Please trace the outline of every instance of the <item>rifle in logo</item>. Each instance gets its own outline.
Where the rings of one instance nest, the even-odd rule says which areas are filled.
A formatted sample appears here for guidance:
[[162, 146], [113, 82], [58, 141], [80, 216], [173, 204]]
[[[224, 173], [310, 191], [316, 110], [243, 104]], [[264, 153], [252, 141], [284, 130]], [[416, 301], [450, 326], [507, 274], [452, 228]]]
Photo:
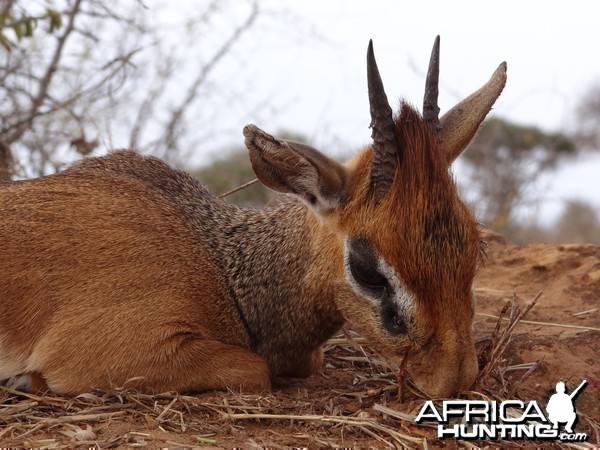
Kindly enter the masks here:
[[560, 382], [556, 384], [556, 393], [552, 395], [548, 402], [546, 409], [548, 413], [548, 419], [553, 423], [553, 429], [558, 429], [558, 423], [566, 423], [565, 430], [569, 433], [573, 432], [572, 427], [577, 418], [573, 404], [573, 400], [585, 385], [588, 380], [583, 380], [581, 384], [570, 394], [565, 394], [565, 382]]
[[[564, 381], [556, 384], [556, 393], [551, 396], [546, 407], [547, 415], [543, 412], [542, 408], [535, 399], [528, 402], [513, 400], [494, 401], [457, 399], [445, 400], [438, 406], [434, 400], [427, 400], [414, 420], [418, 424], [425, 421], [437, 422], [437, 435], [439, 439], [454, 438], [469, 440], [486, 439], [513, 439], [517, 440], [532, 439], [569, 441], [582, 442], [587, 440], [587, 432], [572, 432], [577, 418], [573, 402], [588, 382], [584, 380], [568, 395]], [[559, 431], [559, 423], [566, 424], [563, 431]]]

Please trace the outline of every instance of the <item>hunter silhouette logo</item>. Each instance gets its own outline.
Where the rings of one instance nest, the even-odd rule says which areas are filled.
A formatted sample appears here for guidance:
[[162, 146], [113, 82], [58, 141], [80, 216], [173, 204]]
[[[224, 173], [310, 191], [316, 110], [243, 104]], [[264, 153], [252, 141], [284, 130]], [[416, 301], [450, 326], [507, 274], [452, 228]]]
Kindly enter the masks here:
[[[438, 421], [438, 438], [442, 439], [450, 437], [466, 440], [495, 439], [511, 439], [515, 440], [532, 439], [570, 441], [587, 441], [587, 433], [572, 431], [577, 418], [573, 402], [588, 382], [584, 379], [571, 394], [567, 394], [565, 382], [557, 382], [556, 393], [551, 396], [546, 407], [547, 416], [535, 400], [524, 402], [520, 400], [493, 401], [475, 400], [444, 400], [439, 407], [431, 400], [426, 401], [416, 419], [416, 423], [427, 421]], [[563, 433], [559, 429], [559, 424], [565, 424]]]
[[587, 380], [583, 380], [581, 384], [569, 395], [565, 393], [565, 382], [560, 382], [556, 384], [556, 393], [551, 396], [546, 409], [548, 413], [548, 418], [553, 424], [553, 429], [558, 429], [558, 422], [566, 423], [565, 430], [568, 433], [573, 433], [572, 427], [577, 418], [573, 403], [574, 398], [575, 398], [587, 382]]

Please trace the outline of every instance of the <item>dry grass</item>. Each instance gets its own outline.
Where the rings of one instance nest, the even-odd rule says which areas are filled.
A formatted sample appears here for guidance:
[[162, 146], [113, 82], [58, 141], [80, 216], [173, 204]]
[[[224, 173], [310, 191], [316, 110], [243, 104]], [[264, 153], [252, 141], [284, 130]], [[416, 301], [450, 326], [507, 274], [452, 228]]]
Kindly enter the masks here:
[[[70, 448], [155, 448], [159, 447], [180, 448], [288, 448], [292, 447], [327, 448], [354, 447], [369, 448], [436, 448], [442, 445], [436, 438], [436, 429], [430, 424], [415, 425], [415, 417], [423, 403], [423, 397], [404, 375], [403, 370], [393, 370], [367, 346], [365, 340], [352, 333], [346, 333], [329, 341], [326, 347], [326, 368], [321, 376], [277, 387], [271, 395], [244, 395], [237, 393], [208, 393], [192, 396], [170, 393], [147, 395], [127, 389], [116, 389], [110, 392], [92, 392], [73, 398], [50, 394], [41, 396], [22, 393], [0, 386], [0, 446], [55, 449]], [[462, 393], [465, 398], [497, 400], [518, 398], [519, 385], [539, 367], [536, 362], [511, 366], [505, 354], [518, 323], [534, 305], [538, 297], [521, 309], [516, 297], [505, 306], [492, 333], [478, 343], [481, 370], [474, 391]], [[503, 442], [460, 442], [454, 444], [464, 448], [503, 447]], [[582, 418], [597, 439], [600, 432], [600, 426], [589, 418]], [[539, 443], [517, 444], [510, 442], [511, 447], [537, 447]], [[544, 448], [563, 448], [557, 443], [543, 442]], [[572, 448], [592, 448], [591, 444], [579, 443]]]

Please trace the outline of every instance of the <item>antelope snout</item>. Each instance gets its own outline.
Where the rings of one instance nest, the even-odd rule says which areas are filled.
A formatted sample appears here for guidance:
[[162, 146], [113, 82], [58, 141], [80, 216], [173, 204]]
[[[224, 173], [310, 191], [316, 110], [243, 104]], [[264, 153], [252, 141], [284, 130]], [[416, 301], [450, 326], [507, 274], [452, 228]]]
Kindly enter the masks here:
[[424, 392], [433, 398], [456, 396], [461, 391], [468, 390], [475, 382], [478, 372], [478, 364], [476, 352], [472, 340], [452, 339], [448, 340], [424, 353], [421, 357], [414, 357], [412, 361], [409, 359], [408, 371], [414, 383]]

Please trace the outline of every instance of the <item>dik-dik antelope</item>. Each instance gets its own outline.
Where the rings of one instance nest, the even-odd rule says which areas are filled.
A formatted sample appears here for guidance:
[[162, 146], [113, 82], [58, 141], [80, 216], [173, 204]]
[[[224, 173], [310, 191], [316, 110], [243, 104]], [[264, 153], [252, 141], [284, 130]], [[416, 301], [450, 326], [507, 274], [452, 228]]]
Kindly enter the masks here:
[[249, 211], [217, 198], [191, 176], [156, 159], [125, 150], [81, 161], [59, 174], [0, 186], [0, 378], [29, 389], [39, 384], [59, 393], [75, 394], [92, 389], [119, 386], [135, 377], [135, 387], [152, 391], [195, 391], [211, 389], [266, 390], [275, 376], [305, 377], [320, 369], [323, 344], [347, 320], [381, 352], [397, 364], [408, 354], [408, 374], [421, 389], [433, 396], [447, 396], [469, 387], [476, 377], [477, 363], [471, 331], [473, 311], [472, 284], [481, 247], [477, 222], [459, 198], [449, 170], [450, 163], [462, 152], [502, 91], [506, 78], [506, 64], [501, 64], [487, 84], [438, 119], [439, 37], [434, 45], [426, 81], [423, 116], [403, 101], [398, 115], [392, 115], [370, 43], [366, 57], [373, 143], [344, 165], [306, 145], [277, 139], [249, 124], [243, 131], [252, 166], [262, 184], [291, 198], [275, 208]]

